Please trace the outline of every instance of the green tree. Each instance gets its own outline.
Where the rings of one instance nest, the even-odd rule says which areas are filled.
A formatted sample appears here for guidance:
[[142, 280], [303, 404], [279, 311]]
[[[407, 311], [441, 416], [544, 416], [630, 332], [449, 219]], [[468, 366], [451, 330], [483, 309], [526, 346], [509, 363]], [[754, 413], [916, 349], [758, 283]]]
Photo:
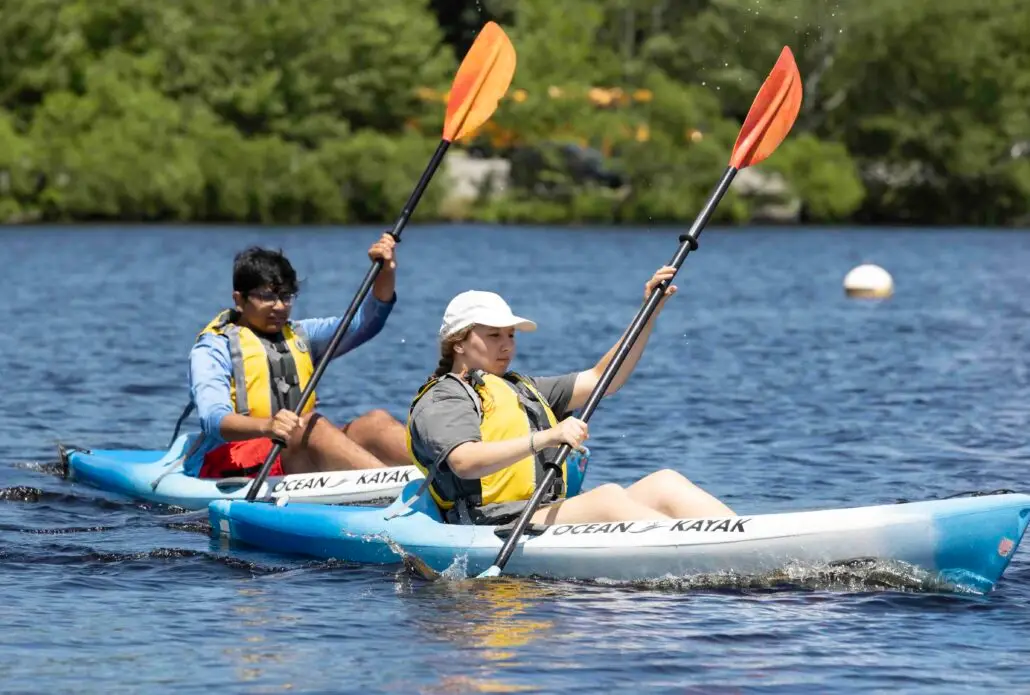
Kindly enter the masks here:
[[[171, 4], [124, 0], [96, 3], [79, 0], [20, 0], [0, 18], [0, 107], [10, 115], [0, 119], [0, 136], [11, 142], [11, 152], [2, 159], [9, 184], [0, 189], [6, 218], [37, 214], [44, 219], [196, 219], [302, 222], [384, 219], [397, 213], [401, 176], [416, 177], [414, 159], [424, 158], [434, 139], [411, 133], [410, 123], [440, 109], [419, 99], [420, 86], [445, 87], [456, 66], [431, 13], [404, 0], [354, 0], [344, 5], [326, 0], [233, 0], [219, 5], [192, 0]], [[422, 205], [431, 212], [438, 194], [433, 192]]]

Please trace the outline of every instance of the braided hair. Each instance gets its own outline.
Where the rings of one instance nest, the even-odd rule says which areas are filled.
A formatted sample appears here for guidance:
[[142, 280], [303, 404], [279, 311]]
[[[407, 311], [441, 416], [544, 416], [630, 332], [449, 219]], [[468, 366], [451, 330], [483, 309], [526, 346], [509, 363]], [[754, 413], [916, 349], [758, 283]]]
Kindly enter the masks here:
[[454, 346], [465, 339], [469, 334], [473, 327], [469, 326], [461, 330], [444, 338], [440, 343], [440, 359], [434, 373], [428, 378], [426, 383], [435, 378], [441, 377], [453, 370], [454, 362]]

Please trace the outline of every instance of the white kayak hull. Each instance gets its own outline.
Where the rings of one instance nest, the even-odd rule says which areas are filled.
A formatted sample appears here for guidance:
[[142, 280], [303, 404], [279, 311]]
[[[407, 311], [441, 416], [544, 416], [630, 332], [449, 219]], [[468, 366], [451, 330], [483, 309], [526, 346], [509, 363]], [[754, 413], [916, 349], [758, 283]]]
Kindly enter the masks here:
[[[901, 562], [928, 573], [933, 580], [982, 593], [991, 589], [1003, 573], [1024, 534], [1030, 515], [1030, 495], [999, 494], [876, 506], [706, 519], [686, 519], [657, 522], [644, 521], [550, 526], [521, 538], [503, 574], [572, 579], [646, 580], [723, 573], [754, 576], [797, 564], [817, 566], [868, 560]], [[437, 510], [424, 496], [399, 515], [391, 517], [399, 502], [386, 509], [363, 507], [321, 507], [297, 502], [281, 506], [224, 501], [208, 506], [213, 535], [272, 551], [368, 563], [399, 563], [404, 553], [412, 553], [439, 573], [458, 564], [469, 577], [490, 567], [503, 543], [495, 527], [442, 524]], [[416, 486], [410, 484], [401, 498], [410, 497]]]

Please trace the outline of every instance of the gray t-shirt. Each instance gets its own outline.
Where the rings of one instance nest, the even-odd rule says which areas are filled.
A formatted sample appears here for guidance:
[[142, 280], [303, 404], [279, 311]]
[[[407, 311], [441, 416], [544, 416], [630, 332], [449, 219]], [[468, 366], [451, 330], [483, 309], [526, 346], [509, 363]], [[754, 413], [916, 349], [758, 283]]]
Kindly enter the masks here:
[[[411, 416], [412, 447], [420, 462], [428, 467], [442, 455], [447, 455], [461, 443], [481, 441], [480, 418], [468, 391], [454, 379], [446, 378], [440, 381], [416, 403]], [[560, 376], [544, 377], [526, 377], [544, 397], [559, 421], [569, 416], [568, 407], [573, 395], [575, 382], [578, 371]], [[446, 467], [446, 461], [442, 461], [441, 469]]]

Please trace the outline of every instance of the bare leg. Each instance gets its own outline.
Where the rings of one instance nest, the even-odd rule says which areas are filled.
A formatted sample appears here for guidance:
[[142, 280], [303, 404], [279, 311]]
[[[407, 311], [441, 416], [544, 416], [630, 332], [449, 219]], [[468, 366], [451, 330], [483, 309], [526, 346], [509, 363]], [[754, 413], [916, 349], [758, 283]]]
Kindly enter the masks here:
[[623, 521], [702, 517], [720, 517], [737, 516], [734, 512], [716, 498], [694, 485], [682, 475], [668, 468], [651, 474], [625, 489], [615, 484], [606, 484], [572, 498], [538, 509], [530, 520], [534, 523], [545, 524]]
[[411, 464], [406, 444], [406, 428], [385, 410], [377, 409], [364, 414], [342, 427], [342, 431], [355, 443], [368, 451], [387, 465], [400, 466]]
[[574, 497], [540, 508], [534, 513], [531, 522], [541, 524], [576, 523], [641, 520], [669, 519], [669, 516], [631, 497], [626, 489], [614, 484], [605, 484]]
[[316, 413], [301, 419], [304, 426], [303, 433], [291, 439], [282, 455], [283, 471], [288, 474], [340, 470], [375, 469], [388, 467], [383, 462], [330, 423], [322, 416]]
[[662, 512], [673, 518], [708, 517], [718, 517], [737, 516], [734, 512], [718, 499], [695, 485], [678, 472], [668, 469], [663, 469], [650, 474], [627, 488], [628, 495], [639, 503]]

